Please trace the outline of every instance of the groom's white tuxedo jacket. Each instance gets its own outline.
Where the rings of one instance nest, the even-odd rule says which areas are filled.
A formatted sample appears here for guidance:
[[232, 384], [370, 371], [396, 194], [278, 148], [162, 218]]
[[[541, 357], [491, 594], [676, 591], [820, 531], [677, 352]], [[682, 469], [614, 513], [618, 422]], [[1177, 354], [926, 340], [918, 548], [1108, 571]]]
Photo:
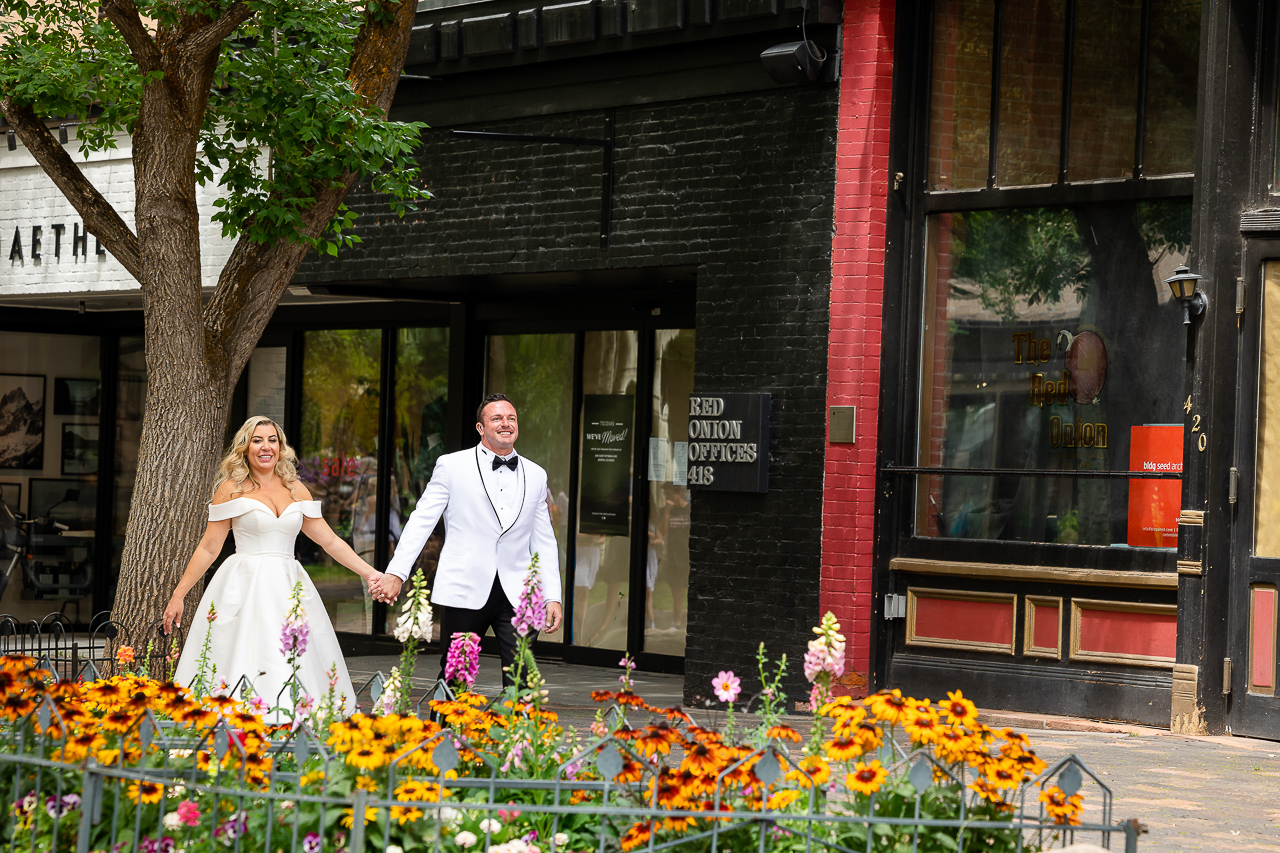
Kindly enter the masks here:
[[435, 604], [478, 610], [487, 603], [496, 573], [509, 600], [514, 604], [518, 599], [534, 552], [538, 554], [543, 594], [548, 602], [562, 600], [557, 547], [547, 503], [547, 476], [544, 469], [524, 458], [518, 457], [517, 482], [523, 486], [515, 519], [504, 528], [488, 492], [482, 466], [492, 468], [491, 456], [481, 453], [478, 447], [439, 457], [431, 479], [404, 528], [387, 573], [405, 580], [443, 513], [446, 534], [437, 569], [432, 598]]

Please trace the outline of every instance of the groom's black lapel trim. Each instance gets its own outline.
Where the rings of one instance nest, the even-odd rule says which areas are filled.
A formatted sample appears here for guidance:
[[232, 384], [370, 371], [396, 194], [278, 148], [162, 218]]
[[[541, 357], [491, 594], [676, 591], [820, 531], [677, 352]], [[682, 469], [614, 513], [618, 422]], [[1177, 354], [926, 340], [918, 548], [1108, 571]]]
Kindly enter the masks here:
[[[523, 464], [518, 464], [518, 475], [520, 482], [522, 500], [516, 516], [510, 526], [501, 529], [499, 539], [515, 526], [522, 514], [527, 496], [527, 477], [525, 473]], [[483, 475], [481, 464], [481, 455], [479, 451], [480, 446], [476, 445], [474, 454], [476, 459], [476, 469], [483, 490], [494, 514], [501, 528], [501, 519], [493, 502]], [[517, 461], [522, 457], [517, 456]]]

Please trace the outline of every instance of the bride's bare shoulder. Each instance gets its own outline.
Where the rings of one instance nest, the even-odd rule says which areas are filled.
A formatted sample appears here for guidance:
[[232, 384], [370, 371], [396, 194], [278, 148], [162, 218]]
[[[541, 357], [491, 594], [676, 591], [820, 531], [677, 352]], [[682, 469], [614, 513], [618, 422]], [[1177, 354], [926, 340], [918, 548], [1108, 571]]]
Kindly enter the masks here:
[[215, 505], [224, 503], [236, 496], [236, 485], [233, 480], [229, 479], [220, 484], [214, 495], [212, 502]]
[[290, 493], [294, 500], [301, 501], [309, 501], [313, 500], [311, 493], [303, 483], [299, 481], [292, 486]]

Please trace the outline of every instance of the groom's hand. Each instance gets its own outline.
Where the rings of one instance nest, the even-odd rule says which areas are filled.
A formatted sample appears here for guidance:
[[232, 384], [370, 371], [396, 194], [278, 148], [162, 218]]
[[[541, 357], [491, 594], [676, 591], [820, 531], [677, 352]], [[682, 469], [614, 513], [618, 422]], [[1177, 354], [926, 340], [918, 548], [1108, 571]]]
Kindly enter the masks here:
[[394, 604], [397, 599], [402, 587], [403, 581], [396, 576], [385, 573], [370, 583], [370, 593], [378, 600], [388, 604]]
[[559, 628], [562, 622], [563, 616], [562, 605], [558, 602], [549, 602], [546, 607], [546, 614], [545, 629], [546, 633], [555, 633]]

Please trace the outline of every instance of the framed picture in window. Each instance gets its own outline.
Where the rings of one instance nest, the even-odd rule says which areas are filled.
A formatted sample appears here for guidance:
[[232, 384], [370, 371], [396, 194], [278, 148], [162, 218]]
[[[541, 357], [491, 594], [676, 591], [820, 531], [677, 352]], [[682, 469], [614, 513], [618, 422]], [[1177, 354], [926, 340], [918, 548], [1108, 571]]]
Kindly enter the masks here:
[[96, 474], [98, 470], [99, 448], [99, 426], [95, 424], [64, 423], [62, 427], [61, 456], [61, 474], [66, 475], [77, 475]]
[[44, 461], [45, 375], [0, 374], [0, 469], [43, 470]]
[[100, 383], [95, 379], [55, 378], [54, 406], [53, 411], [55, 415], [78, 417], [94, 417], [98, 416]]

